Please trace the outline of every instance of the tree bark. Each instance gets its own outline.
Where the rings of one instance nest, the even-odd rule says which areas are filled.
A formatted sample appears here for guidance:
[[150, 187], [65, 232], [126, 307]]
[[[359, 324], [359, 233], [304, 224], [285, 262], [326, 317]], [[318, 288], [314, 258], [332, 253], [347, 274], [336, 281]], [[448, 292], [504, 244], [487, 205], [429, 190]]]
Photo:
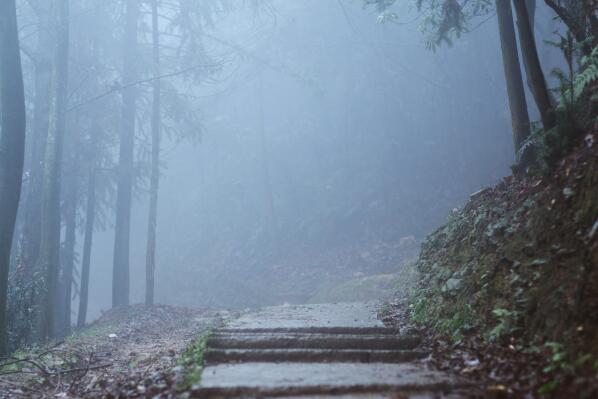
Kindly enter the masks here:
[[71, 330], [71, 311], [73, 276], [73, 272], [75, 265], [75, 252], [77, 221], [78, 193], [79, 158], [78, 153], [79, 143], [77, 130], [71, 130], [70, 147], [71, 158], [68, 167], [64, 170], [68, 176], [65, 198], [65, 229], [64, 250], [62, 291], [60, 296], [62, 304], [62, 310], [60, 313], [62, 317], [60, 333], [62, 337], [70, 334]]
[[530, 132], [530, 125], [521, 72], [510, 0], [496, 0], [496, 6], [502, 55], [504, 73], [507, 86], [507, 90], [513, 130], [513, 139], [517, 165], [525, 166], [532, 154], [519, 154], [521, 146], [529, 136]]
[[556, 125], [556, 117], [554, 113], [550, 95], [541, 66], [538, 54], [532, 25], [528, 7], [526, 2], [514, 0], [514, 5], [517, 17], [517, 23], [523, 61], [529, 85], [536, 104], [540, 113], [544, 130], [550, 130]]
[[43, 185], [44, 158], [48, 128], [50, 85], [52, 70], [52, 58], [53, 36], [50, 32], [51, 20], [49, 6], [44, 3], [44, 7], [37, 10], [39, 24], [35, 65], [35, 97], [33, 105], [32, 130], [30, 141], [29, 180], [23, 218], [24, 218], [21, 243], [21, 258], [27, 280], [32, 278], [38, 259], [41, 237], [40, 227], [41, 219], [41, 201]]
[[60, 267], [60, 244], [61, 222], [60, 204], [61, 184], [61, 168], [63, 152], [63, 141], [66, 124], [65, 113], [67, 97], [68, 74], [69, 38], [69, 0], [56, 0], [56, 33], [57, 41], [55, 49], [55, 57], [51, 82], [51, 93], [48, 132], [45, 155], [42, 202], [41, 235], [40, 249], [38, 261], [39, 269], [45, 276], [45, 293], [40, 311], [40, 339], [46, 340], [55, 336], [58, 324], [55, 319], [58, 294], [58, 278]]
[[11, 247], [21, 190], [24, 157], [25, 139], [25, 107], [23, 81], [15, 4], [15, 0], [2, 0], [0, 4], [0, 356], [7, 354], [7, 316], [6, 312], [8, 276]]
[[154, 303], [155, 279], [155, 259], [156, 245], [157, 211], [159, 180], [160, 145], [161, 103], [160, 105], [161, 94], [161, 89], [160, 80], [156, 78], [160, 75], [160, 65], [158, 11], [157, 0], [151, 0], [152, 16], [152, 36], [153, 74], [155, 79], [153, 82], [153, 93], [152, 120], [151, 124], [152, 136], [151, 172], [150, 183], [150, 200], [148, 222], [147, 244], [146, 253], [146, 293], [145, 302], [146, 306], [152, 306]]
[[[95, 209], [96, 195], [95, 191], [96, 187], [96, 169], [95, 160], [92, 160], [89, 176], [87, 191], [86, 214], [82, 261], [81, 266], [80, 299], [77, 317], [77, 327], [81, 328], [85, 326], [88, 305], [90, 272], [90, 265], [93, 235], [94, 229]], [[94, 128], [94, 133], [98, 132]]]
[[[89, 174], [87, 183], [86, 202], [85, 229], [83, 243], [83, 252], [81, 262], [80, 290], [79, 297], [79, 304], [77, 316], [77, 328], [81, 328], [85, 326], [88, 307], [90, 275], [91, 257], [96, 209], [96, 192], [98, 140], [101, 134], [101, 129], [98, 120], [94, 118], [91, 125], [90, 140], [90, 155], [88, 159]], [[94, 26], [95, 31], [92, 44], [92, 62], [95, 67], [100, 65], [99, 45], [100, 33], [99, 26]], [[103, 18], [103, 12], [102, 3], [96, 3], [94, 11], [95, 15], [99, 19]], [[100, 84], [99, 79], [96, 75], [95, 86], [98, 91]]]
[[[113, 259], [112, 306], [115, 307], [129, 304], [130, 274], [129, 268], [130, 244], [130, 227], [133, 175], [134, 143], [136, 108], [136, 89], [132, 85], [123, 89], [122, 127], [120, 139], [116, 210], [115, 229], [115, 238]], [[126, 86], [135, 80], [136, 72], [136, 55], [139, 8], [138, 0], [126, 0], [126, 17], [123, 71], [123, 80], [122, 85]]]

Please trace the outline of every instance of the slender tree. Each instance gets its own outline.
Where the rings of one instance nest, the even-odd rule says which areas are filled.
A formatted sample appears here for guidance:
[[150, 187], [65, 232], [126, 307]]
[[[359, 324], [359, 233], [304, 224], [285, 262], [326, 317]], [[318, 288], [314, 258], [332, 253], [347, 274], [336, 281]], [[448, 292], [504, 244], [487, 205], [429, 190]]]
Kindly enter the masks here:
[[63, 154], [63, 140], [66, 123], [65, 115], [67, 96], [69, 40], [69, 0], [56, 0], [56, 14], [55, 23], [57, 40], [55, 50], [51, 84], [51, 93], [48, 131], [45, 154], [42, 203], [41, 238], [38, 264], [45, 277], [45, 293], [40, 314], [40, 339], [47, 339], [55, 336], [57, 324], [55, 320], [58, 296], [58, 281], [60, 261], [60, 244], [61, 222], [60, 204], [61, 186], [61, 167]]
[[[99, 138], [102, 133], [98, 118], [92, 117], [90, 136], [90, 154], [87, 160], [89, 166], [88, 170], [86, 194], [85, 225], [83, 243], [83, 250], [81, 262], [81, 270], [79, 300], [79, 304], [77, 316], [77, 327], [82, 328], [86, 322], [88, 305], [91, 261], [91, 255], [95, 223], [96, 207], [96, 192], [98, 145]], [[94, 27], [94, 31], [92, 41], [92, 64], [96, 69], [100, 64], [99, 44], [100, 40], [100, 25]], [[94, 8], [94, 12], [97, 18], [103, 17], [103, 12], [102, 3], [96, 2]], [[99, 91], [99, 76], [96, 76], [93, 84], [94, 91]]]
[[60, 294], [61, 320], [60, 333], [64, 336], [70, 334], [71, 326], [71, 311], [73, 276], [75, 265], [75, 252], [77, 221], [77, 216], [79, 189], [79, 156], [78, 152], [79, 146], [79, 135], [77, 129], [70, 129], [68, 142], [70, 151], [68, 162], [64, 167], [66, 185], [64, 196], [64, 214], [65, 234], [63, 250], [64, 258], [62, 262], [63, 268], [61, 290]]
[[[88, 305], [90, 272], [91, 252], [92, 247], [96, 206], [96, 177], [97, 173], [96, 168], [95, 151], [92, 151], [92, 158], [89, 160], [90, 164], [90, 168], [87, 186], [86, 205], [85, 227], [83, 247], [83, 254], [81, 264], [81, 269], [80, 292], [79, 296], [80, 300], [77, 317], [77, 327], [81, 328], [85, 325]], [[95, 138], [99, 133], [99, 128], [96, 122], [92, 130], [92, 143], [96, 141]]]
[[529, 155], [525, 154], [521, 158], [519, 150], [529, 135], [530, 133], [530, 125], [519, 59], [512, 12], [510, 0], [496, 0], [496, 9], [498, 20], [499, 32], [504, 72], [507, 85], [507, 89], [509, 104], [512, 120], [514, 145], [517, 156], [517, 163], [525, 164], [529, 159]]
[[145, 300], [146, 306], [150, 306], [154, 304], [155, 279], [155, 271], [156, 263], [155, 259], [156, 245], [157, 211], [159, 179], [161, 111], [160, 98], [161, 94], [160, 73], [160, 50], [158, 16], [158, 4], [157, 0], [151, 0], [152, 16], [152, 61], [154, 81], [153, 82], [153, 95], [151, 127], [152, 137], [151, 167], [150, 186], [150, 200], [148, 220], [147, 242], [146, 255], [146, 296]]
[[21, 258], [26, 274], [26, 278], [30, 280], [37, 264], [41, 238], [40, 224], [41, 220], [41, 203], [43, 186], [44, 158], [48, 128], [50, 85], [52, 70], [52, 50], [55, 36], [51, 33], [51, 2], [33, 1], [29, 3], [33, 6], [38, 19], [37, 42], [34, 63], [34, 80], [35, 96], [33, 102], [33, 110], [31, 134], [29, 138], [30, 158], [28, 169], [30, 173], [27, 187], [21, 243]]
[[23, 160], [25, 152], [25, 97], [23, 89], [23, 73], [21, 67], [21, 57], [17, 24], [17, 15], [15, 7], [15, 0], [2, 0], [0, 4], [0, 153], [0, 355], [7, 354], [7, 329], [6, 300], [11, 247], [19, 202], [23, 172]]
[[513, 2], [517, 17], [517, 21], [521, 50], [527, 77], [532, 94], [541, 116], [542, 123], [545, 130], [552, 129], [556, 123], [556, 117], [553, 111], [552, 102], [540, 62], [535, 41], [535, 36], [533, 30], [533, 20], [529, 11], [532, 6], [529, 2], [517, 1]]
[[122, 84], [125, 87], [122, 92], [123, 103], [122, 114], [122, 129], [120, 138], [115, 228], [115, 238], [113, 260], [112, 307], [129, 304], [129, 284], [130, 277], [129, 273], [130, 239], [130, 225], [132, 198], [134, 155], [135, 120], [136, 114], [136, 87], [129, 84], [135, 80], [137, 55], [136, 57], [139, 10], [138, 0], [126, 0], [125, 33], [124, 45], [123, 80]]
[[23, 83], [16, 13], [15, 0], [2, 0], [0, 4], [0, 355], [7, 354], [7, 316], [6, 312], [8, 275], [11, 247], [21, 189], [24, 157], [25, 137], [25, 107]]

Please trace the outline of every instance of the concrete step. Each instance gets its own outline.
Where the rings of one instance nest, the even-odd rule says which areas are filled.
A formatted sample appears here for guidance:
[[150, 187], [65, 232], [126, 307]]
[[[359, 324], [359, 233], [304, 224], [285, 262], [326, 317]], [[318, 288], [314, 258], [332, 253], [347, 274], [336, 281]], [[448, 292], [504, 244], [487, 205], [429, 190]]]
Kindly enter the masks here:
[[429, 354], [423, 351], [409, 350], [368, 350], [326, 349], [210, 349], [206, 353], [205, 359], [207, 364], [245, 362], [331, 362], [394, 363], [407, 362], [424, 358]]
[[206, 367], [202, 375], [202, 384], [191, 391], [192, 397], [205, 398], [249, 398], [340, 395], [352, 396], [375, 395], [382, 397], [386, 394], [444, 393], [469, 386], [466, 382], [443, 373], [429, 370], [420, 364], [401, 363], [397, 364], [379, 363], [240, 363], [211, 366]]
[[329, 334], [281, 333], [220, 333], [216, 332], [210, 336], [207, 342], [207, 347], [215, 349], [349, 349], [372, 350], [403, 350], [412, 349], [418, 346], [421, 340], [419, 336], [414, 335], [396, 336], [384, 334], [375, 335]]
[[281, 327], [275, 328], [222, 328], [215, 330], [215, 333], [236, 333], [298, 333], [321, 334], [347, 334], [354, 335], [367, 334], [365, 335], [377, 334], [398, 335], [400, 334], [400, 330], [396, 328], [385, 327], [381, 326], [363, 327], [323, 327], [303, 327], [285, 328]]

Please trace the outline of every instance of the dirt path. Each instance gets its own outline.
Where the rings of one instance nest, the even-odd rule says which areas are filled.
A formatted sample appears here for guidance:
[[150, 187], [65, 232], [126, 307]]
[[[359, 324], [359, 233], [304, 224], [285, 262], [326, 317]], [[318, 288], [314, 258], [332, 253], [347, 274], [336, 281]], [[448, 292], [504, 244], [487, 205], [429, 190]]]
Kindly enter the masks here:
[[192, 396], [203, 398], [322, 397], [353, 397], [433, 398], [450, 396], [458, 397], [471, 383], [428, 368], [421, 360], [428, 354], [418, 349], [420, 338], [408, 331], [386, 327], [376, 318], [376, 305], [364, 303], [271, 307], [242, 317], [215, 331], [207, 342], [206, 367], [203, 373], [201, 383], [192, 390]]

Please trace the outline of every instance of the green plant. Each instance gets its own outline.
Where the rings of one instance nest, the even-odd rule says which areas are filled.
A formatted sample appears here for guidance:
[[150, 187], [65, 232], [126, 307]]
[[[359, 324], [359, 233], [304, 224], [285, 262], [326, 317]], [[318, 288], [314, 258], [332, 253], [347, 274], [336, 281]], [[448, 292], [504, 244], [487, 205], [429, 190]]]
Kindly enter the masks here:
[[177, 363], [184, 368], [184, 379], [181, 386], [179, 388], [182, 390], [189, 389], [200, 382], [204, 364], [204, 359], [207, 348], [207, 343], [208, 339], [211, 334], [211, 330], [210, 330], [200, 335], [196, 340], [192, 342], [182, 354]]
[[518, 152], [519, 157], [533, 149], [535, 160], [535, 169], [541, 173], [548, 173], [560, 159], [568, 153], [587, 129], [598, 120], [595, 104], [598, 100], [598, 46], [594, 46], [589, 55], [582, 56], [578, 61], [579, 67], [576, 73], [574, 67], [574, 56], [576, 47], [571, 39], [561, 38], [561, 42], [548, 42], [563, 50], [569, 67], [567, 73], [559, 69], [554, 69], [551, 74], [559, 80], [559, 85], [554, 91], [559, 94], [559, 101], [554, 110], [558, 122], [555, 127], [546, 131], [542, 129], [538, 123], [533, 124], [531, 133], [521, 146]]
[[500, 308], [497, 308], [492, 311], [492, 313], [498, 320], [498, 324], [488, 333], [486, 339], [492, 341], [497, 340], [505, 335], [509, 335], [520, 329], [517, 325], [522, 312]]
[[439, 319], [436, 323], [435, 328], [441, 332], [449, 335], [453, 341], [458, 342], [462, 340], [464, 333], [476, 327], [476, 316], [470, 304], [466, 303], [461, 305], [455, 304], [456, 310], [450, 318]]

